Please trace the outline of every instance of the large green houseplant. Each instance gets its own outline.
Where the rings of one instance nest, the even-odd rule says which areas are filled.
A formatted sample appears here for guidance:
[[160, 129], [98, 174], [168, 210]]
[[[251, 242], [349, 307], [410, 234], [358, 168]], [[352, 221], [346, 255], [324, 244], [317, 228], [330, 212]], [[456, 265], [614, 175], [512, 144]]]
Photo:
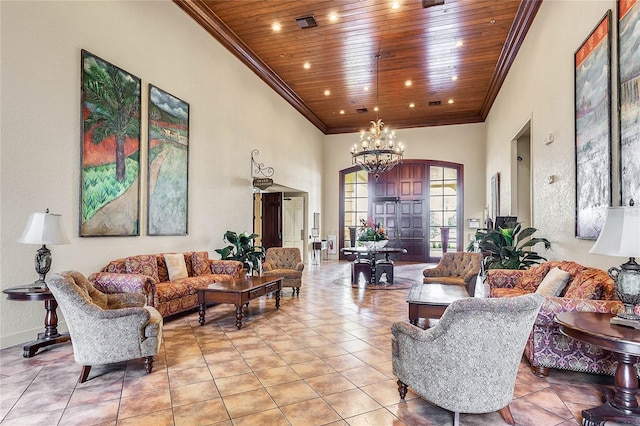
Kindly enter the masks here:
[[545, 250], [550, 248], [551, 244], [546, 238], [533, 238], [531, 237], [538, 229], [530, 227], [523, 229], [520, 223], [512, 223], [510, 227], [495, 229], [482, 229], [477, 231], [475, 238], [480, 251], [485, 254], [483, 265], [485, 270], [494, 269], [526, 269], [541, 262], [547, 260], [535, 251], [531, 250], [530, 248], [540, 243], [544, 245]]
[[228, 231], [224, 235], [224, 241], [231, 244], [221, 249], [214, 250], [220, 254], [222, 260], [236, 260], [242, 262], [249, 275], [252, 275], [253, 271], [259, 269], [260, 262], [265, 258], [265, 251], [264, 247], [255, 245], [255, 240], [259, 234], [239, 233]]

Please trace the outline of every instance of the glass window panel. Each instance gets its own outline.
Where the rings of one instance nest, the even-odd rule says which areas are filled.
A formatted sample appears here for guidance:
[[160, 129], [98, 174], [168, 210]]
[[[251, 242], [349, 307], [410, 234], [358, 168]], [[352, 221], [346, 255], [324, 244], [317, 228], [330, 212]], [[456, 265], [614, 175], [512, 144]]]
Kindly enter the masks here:
[[435, 180], [442, 179], [444, 175], [443, 172], [443, 167], [431, 166], [429, 167], [430, 171], [430, 176], [431, 180]]
[[345, 227], [357, 226], [356, 219], [356, 214], [354, 213], [345, 213]]
[[344, 180], [345, 184], [350, 183], [354, 183], [356, 179], [356, 174], [354, 173], [349, 173], [344, 175]]
[[455, 195], [457, 192], [457, 187], [456, 182], [449, 181], [445, 181], [444, 185], [444, 189], [443, 193], [446, 195]]
[[345, 197], [350, 197], [355, 196], [355, 192], [356, 188], [355, 184], [351, 183], [345, 183], [344, 187], [344, 191]]
[[442, 195], [443, 193], [443, 188], [441, 183], [437, 183], [431, 182], [430, 189], [430, 194], [433, 195]]
[[357, 181], [360, 183], [365, 183], [365, 185], [368, 181], [368, 172], [364, 171], [365, 170], [361, 170], [357, 172], [355, 172], [357, 175]]
[[356, 196], [361, 197], [367, 197], [368, 191], [368, 186], [365, 184], [356, 184], [355, 187], [356, 192]]
[[444, 204], [444, 210], [455, 211], [457, 207], [457, 197], [455, 196], [445, 196], [441, 198], [439, 198]]
[[444, 217], [442, 212], [432, 211], [430, 213], [430, 226], [435, 227], [439, 227], [443, 225], [444, 221]]
[[448, 226], [456, 226], [456, 212], [445, 212], [444, 215], [444, 223]]
[[442, 206], [443, 201], [443, 197], [437, 196], [431, 196], [430, 199], [430, 210], [442, 210], [443, 208], [443, 204]]
[[362, 212], [367, 212], [368, 210], [368, 199], [366, 198], [357, 198], [356, 201], [357, 211]]
[[447, 179], [457, 179], [457, 170], [454, 168], [444, 168], [444, 178]]
[[344, 203], [345, 205], [345, 212], [350, 212], [354, 211], [355, 203], [354, 204], [354, 199], [345, 199]]

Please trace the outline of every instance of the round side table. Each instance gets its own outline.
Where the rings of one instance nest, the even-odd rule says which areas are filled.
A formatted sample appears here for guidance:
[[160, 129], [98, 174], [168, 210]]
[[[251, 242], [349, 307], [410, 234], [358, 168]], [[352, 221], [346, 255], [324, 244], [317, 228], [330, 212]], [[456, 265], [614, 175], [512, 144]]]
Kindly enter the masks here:
[[59, 333], [57, 329], [58, 319], [56, 311], [58, 304], [48, 288], [41, 286], [32, 285], [28, 285], [12, 287], [2, 290], [7, 296], [7, 300], [28, 301], [44, 301], [44, 304], [46, 312], [44, 321], [45, 331], [37, 334], [37, 339], [26, 343], [23, 347], [23, 356], [26, 358], [33, 357], [39, 349], [45, 347], [56, 344], [65, 342], [70, 340], [69, 333]]

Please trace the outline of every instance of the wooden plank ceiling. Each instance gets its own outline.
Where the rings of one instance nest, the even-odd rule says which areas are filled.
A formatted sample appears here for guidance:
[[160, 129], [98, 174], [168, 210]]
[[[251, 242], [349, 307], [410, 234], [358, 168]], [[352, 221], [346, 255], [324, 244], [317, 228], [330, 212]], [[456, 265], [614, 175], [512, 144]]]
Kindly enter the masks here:
[[[542, 0], [446, 0], [444, 4], [426, 7], [422, 4], [435, 0], [398, 0], [398, 9], [392, 8], [393, 0], [174, 0], [176, 4], [192, 17], [208, 32], [239, 58], [325, 134], [356, 132], [369, 127], [369, 122], [378, 116], [392, 129], [481, 122], [485, 119]], [[295, 19], [312, 16], [318, 26], [301, 29]], [[280, 30], [273, 30], [273, 24], [279, 24]]]

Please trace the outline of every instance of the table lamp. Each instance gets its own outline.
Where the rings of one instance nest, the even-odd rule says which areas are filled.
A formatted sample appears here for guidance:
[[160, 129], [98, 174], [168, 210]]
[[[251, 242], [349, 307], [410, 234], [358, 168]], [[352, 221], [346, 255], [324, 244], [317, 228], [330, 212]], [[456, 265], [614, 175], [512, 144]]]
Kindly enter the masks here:
[[25, 244], [42, 244], [41, 248], [37, 250], [35, 258], [35, 269], [40, 278], [31, 285], [35, 288], [46, 288], [45, 277], [50, 270], [51, 262], [51, 252], [45, 244], [56, 245], [70, 244], [63, 227], [62, 226], [61, 215], [49, 213], [49, 209], [44, 213], [32, 213], [29, 218], [28, 222], [18, 242]]
[[621, 318], [629, 320], [640, 320], [640, 316], [633, 313], [634, 306], [640, 304], [640, 266], [634, 259], [640, 255], [640, 207], [609, 207], [605, 223], [596, 242], [589, 252], [611, 256], [629, 257], [629, 261], [617, 267], [612, 267], [607, 271], [615, 282], [615, 288], [616, 294], [625, 306], [625, 311], [617, 314]]

